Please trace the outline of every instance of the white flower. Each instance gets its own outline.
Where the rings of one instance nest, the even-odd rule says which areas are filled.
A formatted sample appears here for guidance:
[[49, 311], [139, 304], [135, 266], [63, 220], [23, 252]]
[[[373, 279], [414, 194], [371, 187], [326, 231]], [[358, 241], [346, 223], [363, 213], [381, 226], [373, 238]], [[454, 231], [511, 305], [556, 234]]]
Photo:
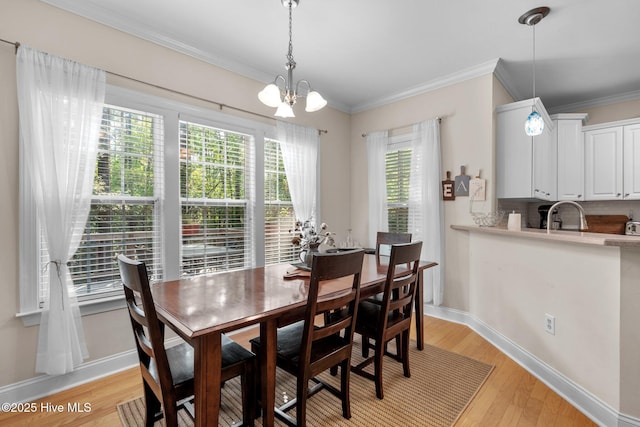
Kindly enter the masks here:
[[303, 249], [308, 249], [310, 245], [319, 245], [325, 243], [331, 246], [336, 245], [333, 237], [334, 233], [327, 231], [328, 227], [326, 223], [322, 223], [320, 229], [320, 233], [317, 232], [314, 225], [310, 220], [306, 220], [303, 222], [297, 219], [295, 229], [293, 232], [294, 236], [292, 239], [292, 244], [298, 245]]

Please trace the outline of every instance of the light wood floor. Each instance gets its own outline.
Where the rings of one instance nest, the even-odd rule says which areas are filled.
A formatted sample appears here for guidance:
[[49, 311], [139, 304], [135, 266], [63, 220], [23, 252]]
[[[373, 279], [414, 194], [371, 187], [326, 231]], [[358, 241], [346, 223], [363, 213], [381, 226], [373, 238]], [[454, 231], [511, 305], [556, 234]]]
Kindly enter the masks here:
[[[457, 422], [454, 427], [473, 426], [539, 426], [543, 427], [596, 426], [588, 418], [469, 328], [461, 325], [425, 316], [425, 334], [427, 343], [492, 364], [495, 368], [488, 380]], [[136, 367], [53, 395], [35, 402], [37, 409], [36, 413], [0, 413], [0, 425], [7, 427], [29, 425], [44, 427], [53, 426], [121, 426], [115, 405], [142, 396], [142, 387], [139, 372]], [[91, 412], [79, 413], [70, 413], [66, 410], [68, 403], [90, 403]], [[66, 409], [63, 413], [53, 413], [40, 410], [41, 406], [46, 404], [61, 405]], [[233, 336], [238, 342], [245, 344], [257, 333], [249, 331]]]

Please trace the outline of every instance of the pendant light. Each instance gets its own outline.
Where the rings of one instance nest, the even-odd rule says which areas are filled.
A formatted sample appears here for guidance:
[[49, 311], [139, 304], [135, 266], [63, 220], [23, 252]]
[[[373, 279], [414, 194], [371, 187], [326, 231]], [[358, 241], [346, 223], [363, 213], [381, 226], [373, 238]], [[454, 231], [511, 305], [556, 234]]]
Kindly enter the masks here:
[[[317, 92], [312, 90], [310, 83], [306, 80], [299, 80], [293, 89], [293, 71], [297, 65], [293, 58], [292, 35], [292, 9], [299, 5], [299, 0], [281, 0], [283, 6], [288, 7], [289, 13], [289, 43], [286, 66], [287, 72], [287, 78], [281, 75], [276, 76], [275, 80], [264, 88], [258, 95], [261, 102], [268, 106], [276, 108], [275, 116], [286, 118], [291, 117], [295, 117], [292, 107], [296, 103], [297, 98], [306, 97], [306, 106], [305, 111], [310, 112], [314, 112], [319, 110], [325, 106], [328, 102]], [[306, 85], [306, 93], [304, 96], [299, 90], [302, 85]], [[278, 86], [278, 81], [282, 81], [283, 89]]]
[[550, 12], [550, 8], [546, 7], [538, 7], [528, 11], [518, 18], [518, 22], [532, 27], [533, 33], [533, 59], [532, 63], [533, 75], [533, 94], [534, 104], [532, 113], [527, 118], [524, 125], [526, 134], [530, 136], [536, 136], [542, 134], [544, 127], [544, 121], [542, 117], [535, 109], [535, 86], [536, 82], [535, 75], [535, 25], [539, 23]]

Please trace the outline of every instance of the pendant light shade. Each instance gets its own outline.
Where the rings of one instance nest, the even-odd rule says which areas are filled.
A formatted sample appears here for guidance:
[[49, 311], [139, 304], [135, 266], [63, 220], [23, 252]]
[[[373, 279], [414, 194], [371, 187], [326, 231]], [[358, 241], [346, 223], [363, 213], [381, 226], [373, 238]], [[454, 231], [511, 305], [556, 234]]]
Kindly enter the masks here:
[[314, 112], [319, 110], [326, 106], [327, 102], [317, 91], [311, 91], [307, 94], [307, 98], [305, 111], [310, 112]]
[[270, 83], [272, 84], [267, 85], [263, 90], [259, 92], [258, 97], [261, 102], [266, 105], [274, 108], [279, 107], [282, 102], [280, 98], [280, 90], [275, 83]]
[[[547, 7], [540, 7], [527, 11], [526, 13], [519, 17], [518, 22], [532, 27], [533, 35], [533, 47], [532, 64], [533, 74], [533, 97], [535, 100], [535, 86], [536, 82], [535, 77], [535, 25], [539, 23], [551, 10]], [[544, 121], [542, 117], [535, 109], [535, 104], [534, 102], [533, 111], [527, 118], [524, 125], [525, 133], [529, 136], [536, 136], [542, 134], [544, 127]]]
[[288, 118], [295, 117], [295, 115], [292, 108], [289, 104], [285, 102], [281, 102], [278, 106], [276, 113], [273, 115], [284, 118]]
[[525, 133], [530, 136], [536, 136], [542, 134], [544, 127], [544, 121], [542, 117], [538, 112], [534, 110], [527, 118], [525, 122]]

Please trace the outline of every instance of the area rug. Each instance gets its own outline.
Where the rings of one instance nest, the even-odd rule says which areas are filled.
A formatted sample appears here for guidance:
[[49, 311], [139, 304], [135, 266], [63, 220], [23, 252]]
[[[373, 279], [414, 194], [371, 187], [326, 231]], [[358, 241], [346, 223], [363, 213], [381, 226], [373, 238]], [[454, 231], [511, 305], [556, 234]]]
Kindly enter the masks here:
[[[431, 345], [425, 345], [424, 351], [418, 351], [412, 342], [410, 353], [411, 378], [403, 377], [402, 365], [386, 356], [383, 366], [384, 400], [376, 399], [374, 382], [351, 373], [351, 419], [347, 420], [342, 417], [340, 400], [323, 390], [308, 400], [307, 421], [308, 426], [323, 426], [368, 427], [378, 425], [391, 425], [448, 427], [453, 425], [491, 373], [493, 366], [478, 361]], [[226, 383], [222, 391], [221, 411], [219, 425], [228, 426], [242, 419], [239, 379], [235, 379]], [[144, 403], [142, 397], [119, 405], [117, 409], [124, 427], [144, 426]], [[276, 405], [280, 405], [285, 401], [295, 396], [295, 378], [277, 369]], [[181, 410], [179, 427], [188, 427], [194, 425], [189, 416]], [[361, 360], [359, 343], [354, 343], [352, 365]], [[339, 376], [333, 377], [326, 373], [323, 378], [339, 386]], [[262, 425], [261, 418], [257, 418], [256, 426]], [[161, 420], [155, 427], [165, 426]], [[286, 425], [276, 419], [276, 425]], [[295, 417], [295, 409], [289, 412]]]

